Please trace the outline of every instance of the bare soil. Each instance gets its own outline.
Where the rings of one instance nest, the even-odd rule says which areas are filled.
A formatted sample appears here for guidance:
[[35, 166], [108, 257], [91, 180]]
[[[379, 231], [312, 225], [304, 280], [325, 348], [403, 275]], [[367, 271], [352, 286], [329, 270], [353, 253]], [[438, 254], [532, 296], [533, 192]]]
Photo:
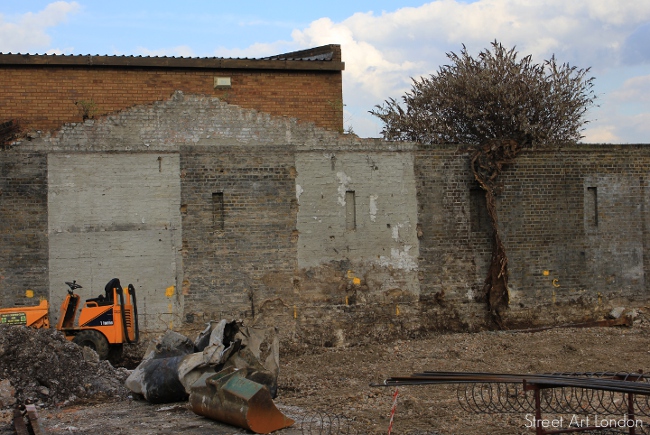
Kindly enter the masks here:
[[[338, 348], [314, 348], [290, 346], [293, 350], [282, 354], [277, 407], [298, 421], [294, 427], [277, 432], [284, 435], [327, 433], [308, 429], [302, 422], [320, 417], [331, 418], [336, 416], [350, 425], [346, 429], [330, 433], [387, 434], [395, 388], [369, 386], [390, 377], [424, 371], [447, 371], [524, 373], [623, 371], [627, 372], [650, 371], [650, 323], [642, 311], [632, 327], [550, 329], [538, 332], [492, 332], [441, 334], [424, 339], [404, 340]], [[110, 394], [90, 394], [67, 403], [42, 403], [39, 412], [42, 426], [51, 434], [87, 433], [97, 435], [134, 434], [237, 434], [247, 432], [194, 415], [184, 404], [152, 405], [120, 393], [110, 381]], [[473, 435], [496, 434], [534, 434], [523, 414], [474, 414], [464, 411], [459, 405], [455, 386], [400, 386], [392, 434], [462, 434]], [[0, 435], [11, 434], [7, 411], [0, 419]], [[103, 372], [100, 377], [122, 376]], [[96, 387], [87, 387], [89, 394]]]

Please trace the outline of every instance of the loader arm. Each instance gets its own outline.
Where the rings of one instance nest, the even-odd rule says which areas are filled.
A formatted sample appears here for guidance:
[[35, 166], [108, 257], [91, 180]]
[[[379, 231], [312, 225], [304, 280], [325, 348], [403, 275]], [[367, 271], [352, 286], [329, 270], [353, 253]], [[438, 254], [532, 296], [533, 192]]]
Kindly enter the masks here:
[[75, 318], [76, 312], [80, 302], [80, 296], [75, 293], [69, 292], [63, 302], [61, 306], [59, 319], [56, 326], [57, 330], [69, 329], [74, 327]]

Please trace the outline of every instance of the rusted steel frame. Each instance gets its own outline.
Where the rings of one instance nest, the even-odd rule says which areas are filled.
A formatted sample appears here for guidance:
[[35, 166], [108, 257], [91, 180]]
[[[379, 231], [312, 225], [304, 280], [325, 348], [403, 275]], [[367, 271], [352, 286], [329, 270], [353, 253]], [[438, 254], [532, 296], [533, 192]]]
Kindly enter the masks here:
[[46, 435], [46, 433], [41, 427], [38, 418], [38, 416], [35, 405], [29, 404], [25, 406], [27, 412], [27, 416], [34, 435]]
[[[603, 391], [596, 391], [589, 393], [584, 393], [588, 396], [588, 400], [594, 411], [599, 413], [603, 411], [610, 414], [615, 414], [629, 412], [630, 409], [634, 410], [635, 403], [637, 413], [641, 415], [648, 416], [648, 411], [650, 411], [650, 396], [642, 395], [635, 395], [628, 393], [623, 393], [621, 398], [623, 403], [617, 405], [613, 395], [618, 393], [609, 392], [609, 401], [604, 401]], [[564, 373], [554, 373], [554, 375], [614, 379], [622, 381], [649, 383], [650, 376], [642, 373], [610, 372], [574, 372], [570, 373], [566, 372]], [[593, 405], [595, 397], [599, 400], [600, 409], [596, 409]], [[629, 404], [632, 399], [633, 403]]]
[[16, 407], [13, 412], [13, 420], [14, 428], [16, 432], [16, 435], [29, 435], [29, 432], [25, 423], [22, 412]]
[[[458, 387], [457, 394], [461, 408], [474, 412], [534, 412], [539, 420], [542, 413], [568, 413], [581, 414], [590, 412], [625, 415], [626, 421], [635, 421], [635, 415], [648, 416], [650, 393], [650, 384], [646, 375], [636, 373], [604, 372], [560, 374], [535, 374], [529, 375], [482, 373], [442, 372], [424, 372], [405, 377], [396, 377], [385, 380], [383, 386], [401, 385], [454, 384], [465, 385], [463, 393]], [[543, 427], [536, 427], [536, 433], [545, 435], [604, 430], [602, 428], [590, 426], [557, 430], [547, 430]], [[521, 394], [516, 387], [509, 387], [516, 384], [523, 385], [522, 391], [533, 391], [534, 398], [532, 402], [530, 395]], [[637, 434], [635, 425], [627, 426], [628, 434]], [[540, 390], [549, 391], [543, 397]]]
[[[635, 416], [634, 405], [634, 396], [632, 393], [628, 393], [627, 397], [628, 401], [627, 402], [628, 406], [627, 417], [628, 420], [635, 421], [634, 416]], [[630, 435], [634, 435], [636, 434], [635, 425], [631, 425], [629, 428], [629, 433]]]
[[[536, 423], [535, 425], [536, 435], [549, 435], [595, 431], [601, 430], [603, 429], [597, 426], [592, 426], [554, 430], [547, 430], [542, 426], [537, 423], [542, 420], [541, 405], [541, 390], [549, 388], [553, 389], [557, 387], [528, 382], [524, 381], [524, 389], [528, 391], [532, 390], [534, 394], [535, 404], [535, 413]], [[628, 409], [625, 416], [627, 420], [631, 420], [634, 421], [634, 393], [628, 393], [627, 396]], [[635, 425], [628, 426], [628, 435], [636, 435]]]

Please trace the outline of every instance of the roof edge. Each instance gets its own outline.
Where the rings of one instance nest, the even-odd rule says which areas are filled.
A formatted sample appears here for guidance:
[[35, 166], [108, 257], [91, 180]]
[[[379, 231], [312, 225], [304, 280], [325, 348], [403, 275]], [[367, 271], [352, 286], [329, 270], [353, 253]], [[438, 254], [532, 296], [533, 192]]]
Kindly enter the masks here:
[[92, 55], [21, 54], [0, 53], [0, 66], [6, 65], [15, 66], [74, 66], [97, 67], [112, 67], [127, 68], [132, 67], [155, 68], [192, 68], [215, 69], [247, 69], [270, 70], [302, 70], [343, 71], [345, 66], [341, 59], [341, 46], [332, 44], [319, 47], [262, 58], [196, 58], [174, 57], [126, 56]]

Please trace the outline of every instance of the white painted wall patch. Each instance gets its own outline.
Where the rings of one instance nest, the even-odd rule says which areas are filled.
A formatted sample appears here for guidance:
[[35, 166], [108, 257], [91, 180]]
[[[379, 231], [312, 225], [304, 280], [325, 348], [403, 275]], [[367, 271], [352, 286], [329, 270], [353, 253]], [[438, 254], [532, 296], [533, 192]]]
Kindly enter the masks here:
[[348, 184], [353, 180], [347, 176], [343, 171], [337, 173], [337, 177], [339, 181], [338, 192], [338, 204], [344, 207], [346, 205], [345, 196], [348, 189]]
[[296, 197], [299, 205], [300, 203], [300, 197], [301, 195], [304, 191], [302, 187], [300, 185], [296, 184]]
[[373, 194], [371, 194], [369, 198], [369, 206], [370, 218], [372, 222], [376, 222], [376, 215], [378, 210], [377, 206], [377, 202], [378, 196]]
[[397, 269], [408, 271], [413, 271], [418, 269], [417, 259], [409, 254], [411, 247], [410, 245], [405, 245], [403, 251], [401, 251], [397, 248], [391, 248], [391, 257], [380, 256], [379, 261], [380, 266], [385, 267], [391, 267]]

